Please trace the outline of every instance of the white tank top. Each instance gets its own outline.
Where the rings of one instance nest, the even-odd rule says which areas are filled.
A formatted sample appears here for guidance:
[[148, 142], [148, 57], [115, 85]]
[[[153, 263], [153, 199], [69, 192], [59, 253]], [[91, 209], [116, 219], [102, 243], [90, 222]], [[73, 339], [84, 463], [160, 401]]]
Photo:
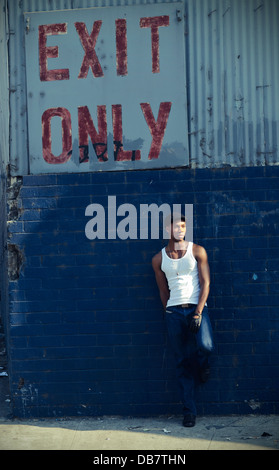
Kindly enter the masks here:
[[162, 250], [162, 258], [161, 269], [165, 274], [167, 279], [170, 292], [170, 296], [167, 303], [167, 307], [178, 305], [186, 303], [198, 304], [200, 289], [198, 269], [197, 262], [193, 255], [192, 249], [193, 247], [193, 242], [189, 242], [187, 250], [184, 256], [178, 259], [172, 259], [167, 255], [165, 247]]

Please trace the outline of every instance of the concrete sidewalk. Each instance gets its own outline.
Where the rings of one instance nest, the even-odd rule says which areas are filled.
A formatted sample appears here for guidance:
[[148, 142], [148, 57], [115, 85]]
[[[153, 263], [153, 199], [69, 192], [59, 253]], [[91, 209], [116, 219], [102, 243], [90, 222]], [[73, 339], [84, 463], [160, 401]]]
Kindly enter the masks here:
[[91, 417], [20, 419], [11, 419], [11, 407], [9, 392], [8, 377], [2, 376], [0, 382], [0, 450], [62, 450], [123, 451], [127, 450], [144, 451], [173, 451], [200, 450], [279, 450], [279, 415], [215, 416], [206, 416], [197, 418], [196, 426], [192, 428], [183, 428], [182, 423], [182, 416], [165, 416], [146, 418], [115, 417], [109, 416], [99, 417]]
[[114, 450], [121, 451], [125, 450], [166, 451], [207, 450], [279, 450], [279, 416], [248, 415], [246, 416], [214, 416], [198, 417], [195, 428], [185, 428], [181, 425], [182, 417], [174, 416], [169, 417], [141, 418], [106, 417], [98, 418], [71, 418], [31, 419], [25, 420], [0, 418], [0, 450], [92, 450], [105, 451]]

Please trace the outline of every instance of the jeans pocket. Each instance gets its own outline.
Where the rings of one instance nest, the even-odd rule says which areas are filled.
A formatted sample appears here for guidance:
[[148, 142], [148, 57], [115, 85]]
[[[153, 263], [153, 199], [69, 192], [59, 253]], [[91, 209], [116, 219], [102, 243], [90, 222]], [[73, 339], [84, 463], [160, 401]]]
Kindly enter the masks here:
[[214, 350], [213, 332], [209, 316], [206, 312], [203, 312], [202, 322], [199, 330], [197, 334], [198, 346], [199, 344], [200, 349], [209, 354], [210, 353]]

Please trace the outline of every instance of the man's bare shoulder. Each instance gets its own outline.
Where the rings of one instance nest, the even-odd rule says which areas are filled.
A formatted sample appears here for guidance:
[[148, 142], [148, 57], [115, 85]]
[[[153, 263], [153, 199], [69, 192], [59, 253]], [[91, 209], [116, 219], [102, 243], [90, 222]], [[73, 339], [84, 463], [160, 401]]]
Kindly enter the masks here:
[[159, 252], [153, 256], [152, 260], [152, 264], [154, 270], [155, 269], [161, 268], [162, 258], [162, 253], [161, 251]]
[[199, 245], [193, 243], [193, 254], [196, 259], [199, 258], [207, 258], [207, 254], [205, 248], [203, 246]]

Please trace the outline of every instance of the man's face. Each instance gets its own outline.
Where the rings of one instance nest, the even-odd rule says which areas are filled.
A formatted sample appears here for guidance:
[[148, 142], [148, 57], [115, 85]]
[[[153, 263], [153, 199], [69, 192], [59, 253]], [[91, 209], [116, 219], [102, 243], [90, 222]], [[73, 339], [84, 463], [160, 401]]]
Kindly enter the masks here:
[[178, 242], [183, 240], [185, 236], [186, 232], [186, 223], [183, 221], [174, 221], [172, 225], [170, 226], [171, 228], [171, 236], [174, 240]]

